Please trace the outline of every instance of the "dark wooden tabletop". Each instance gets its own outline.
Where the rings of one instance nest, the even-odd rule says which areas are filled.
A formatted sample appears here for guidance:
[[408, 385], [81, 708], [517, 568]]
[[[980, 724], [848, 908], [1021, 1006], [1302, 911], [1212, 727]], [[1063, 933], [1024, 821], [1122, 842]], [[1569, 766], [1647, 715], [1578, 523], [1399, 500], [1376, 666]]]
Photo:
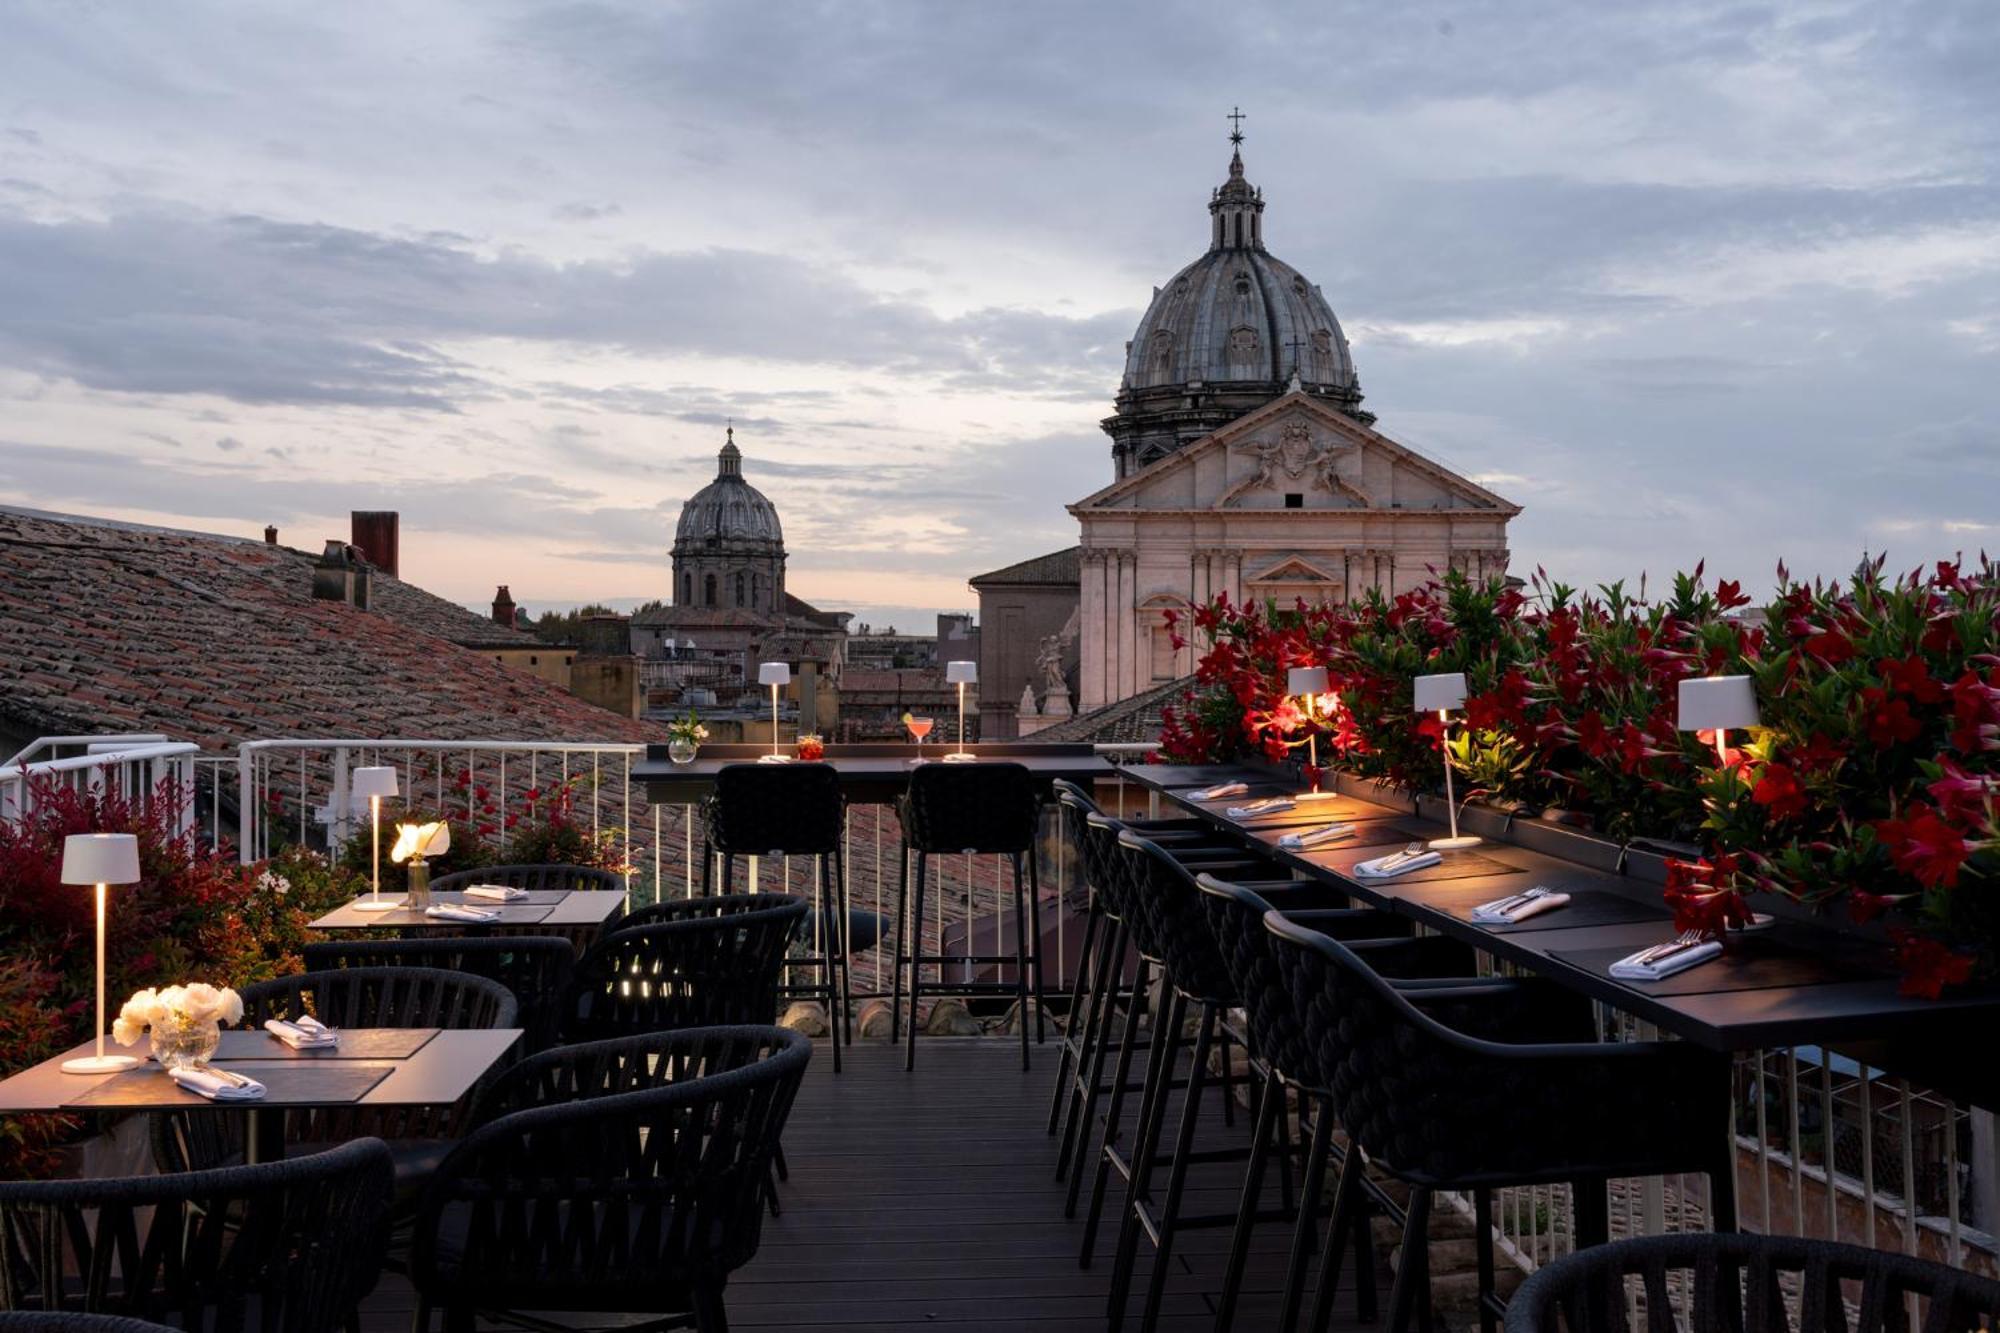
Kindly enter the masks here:
[[[598, 927], [625, 909], [626, 894], [613, 890], [577, 890], [558, 893], [542, 892], [531, 894], [529, 898], [509, 904], [465, 895], [458, 892], [434, 892], [432, 903], [452, 903], [499, 910], [499, 919], [486, 924], [426, 916], [422, 911], [401, 907], [384, 910], [365, 911], [354, 905], [362, 899], [340, 906], [309, 923], [311, 928], [326, 931], [347, 931], [392, 928], [407, 934], [431, 930], [456, 934], [475, 932], [488, 927], [541, 927], [561, 933], [581, 928]], [[404, 894], [384, 892], [384, 897], [403, 902]]]
[[[1441, 864], [1391, 879], [1367, 879], [1354, 872], [1357, 863], [1445, 833], [1444, 826], [1399, 809], [1346, 795], [1300, 802], [1291, 812], [1249, 820], [1231, 817], [1226, 809], [1268, 795], [1298, 791], [1282, 775], [1261, 767], [1135, 765], [1123, 774], [1241, 841], [1254, 844], [1303, 875], [1337, 885], [1358, 900], [1384, 908], [1716, 1050], [1751, 1050], [1805, 1043], [1834, 1044], [1964, 1030], [2000, 1014], [2000, 995], [1989, 989], [1957, 991], [1935, 1001], [1903, 996], [1879, 943], [1808, 923], [1782, 920], [1766, 931], [1732, 937], [1725, 956], [1658, 982], [1627, 982], [1608, 975], [1609, 963], [1672, 936], [1671, 918], [1655, 881], [1568, 861], [1509, 841], [1490, 840], [1467, 850], [1443, 852]], [[1513, 926], [1484, 926], [1469, 919], [1473, 907], [1540, 885], [1571, 894], [1571, 904]], [[1282, 849], [1282, 836], [1334, 820], [1358, 825], [1355, 838], [1301, 852]], [[1245, 780], [1249, 793], [1219, 801], [1194, 801], [1192, 792], [1230, 780]]]
[[212, 1101], [178, 1087], [158, 1066], [143, 1058], [136, 1068], [118, 1073], [81, 1075], [63, 1073], [61, 1062], [94, 1051], [89, 1041], [0, 1082], [0, 1113], [165, 1110], [207, 1107], [233, 1110], [294, 1107], [450, 1105], [466, 1095], [521, 1037], [521, 1030], [356, 1029], [343, 1032], [343, 1048], [298, 1052], [264, 1032], [226, 1032], [213, 1062], [264, 1082], [268, 1095], [253, 1101]]
[[[842, 789], [850, 801], [867, 804], [892, 802], [906, 789], [914, 761], [939, 762], [957, 746], [934, 741], [920, 747], [903, 743], [867, 743], [827, 746], [824, 760], [840, 774]], [[753, 763], [770, 752], [768, 746], [733, 744], [702, 746], [695, 761], [683, 765], [670, 762], [664, 746], [649, 746], [647, 758], [634, 765], [633, 777], [645, 783], [648, 800], [654, 804], [697, 804], [712, 791], [716, 773], [727, 764]], [[1043, 783], [1059, 779], [1086, 783], [1115, 776], [1115, 765], [1086, 745], [1021, 742], [976, 742], [965, 747], [979, 759], [1022, 764]]]

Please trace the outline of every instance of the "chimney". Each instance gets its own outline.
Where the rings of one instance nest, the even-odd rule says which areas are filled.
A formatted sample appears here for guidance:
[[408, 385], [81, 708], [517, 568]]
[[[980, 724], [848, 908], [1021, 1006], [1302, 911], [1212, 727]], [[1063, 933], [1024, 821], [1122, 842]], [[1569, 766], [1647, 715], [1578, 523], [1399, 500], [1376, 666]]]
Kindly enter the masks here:
[[322, 556], [314, 562], [312, 593], [313, 599], [351, 603], [354, 595], [355, 569], [349, 554], [350, 547], [336, 539], [327, 539]]
[[632, 654], [629, 617], [613, 613], [587, 616], [580, 620], [578, 628], [578, 642], [579, 654], [585, 656], [627, 656]]
[[391, 577], [399, 577], [399, 514], [395, 511], [351, 511], [351, 543], [368, 563]]
[[497, 624], [510, 628], [516, 628], [516, 605], [512, 598], [508, 585], [499, 585], [492, 605], [491, 618]]
[[278, 545], [278, 528], [274, 525], [267, 525], [264, 531], [264, 539], [267, 545]]

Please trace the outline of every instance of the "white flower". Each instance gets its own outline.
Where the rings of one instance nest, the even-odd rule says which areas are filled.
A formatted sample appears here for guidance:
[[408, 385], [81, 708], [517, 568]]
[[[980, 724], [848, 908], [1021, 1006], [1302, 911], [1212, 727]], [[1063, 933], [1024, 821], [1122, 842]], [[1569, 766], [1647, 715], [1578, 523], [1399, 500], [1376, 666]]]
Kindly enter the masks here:
[[399, 864], [414, 857], [420, 859], [440, 855], [450, 849], [450, 831], [448, 823], [441, 820], [425, 824], [401, 823], [396, 825], [399, 837], [390, 854], [391, 862]]
[[291, 887], [288, 878], [267, 870], [259, 875], [256, 886], [259, 890], [281, 898], [288, 893]]

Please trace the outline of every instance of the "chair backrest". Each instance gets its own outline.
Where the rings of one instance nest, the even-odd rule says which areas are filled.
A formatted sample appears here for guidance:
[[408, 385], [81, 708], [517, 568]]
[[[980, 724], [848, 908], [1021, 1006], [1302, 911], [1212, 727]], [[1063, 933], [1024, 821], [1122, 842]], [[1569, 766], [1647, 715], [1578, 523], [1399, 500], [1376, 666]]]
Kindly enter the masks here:
[[1741, 1233], [1680, 1233], [1630, 1239], [1584, 1249], [1541, 1266], [1517, 1291], [1506, 1309], [1507, 1333], [1629, 1333], [1631, 1295], [1643, 1295], [1650, 1327], [1673, 1327], [1672, 1305], [1685, 1302], [1687, 1325], [1697, 1329], [1852, 1329], [1854, 1333], [1896, 1333], [1907, 1328], [1906, 1297], [1915, 1296], [1926, 1306], [1920, 1327], [1930, 1333], [2000, 1326], [2000, 1282], [1912, 1256], [1822, 1240]]
[[379, 1140], [361, 1139], [319, 1154], [217, 1170], [127, 1178], [0, 1183], [0, 1304], [11, 1310], [70, 1310], [122, 1315], [175, 1324], [192, 1333], [333, 1333], [375, 1285], [383, 1257], [392, 1187], [391, 1154]]
[[123, 1316], [90, 1313], [78, 1311], [0, 1311], [0, 1333], [174, 1333], [170, 1326]]
[[741, 763], [724, 765], [716, 773], [713, 792], [704, 805], [707, 840], [714, 851], [750, 855], [784, 854], [801, 855], [832, 854], [840, 849], [844, 804], [838, 771], [831, 765], [817, 762], [777, 764]]
[[787, 950], [809, 907], [803, 899], [782, 894], [761, 894], [756, 909], [678, 920], [616, 932], [598, 940], [578, 963], [565, 1006], [563, 1032], [573, 1042], [681, 1028], [768, 1023], [776, 1018], [780, 977]]
[[1202, 873], [1196, 879], [1212, 935], [1236, 993], [1244, 1009], [1251, 1048], [1283, 1076], [1315, 1090], [1322, 1090], [1308, 1079], [1312, 1066], [1306, 1048], [1306, 1034], [1278, 970], [1273, 943], [1262, 922], [1271, 905], [1250, 889]]
[[609, 923], [606, 928], [607, 934], [653, 926], [671, 922], [732, 916], [764, 909], [780, 904], [784, 896], [761, 893], [734, 893], [682, 898], [672, 898], [639, 907]]
[[431, 891], [457, 891], [474, 884], [497, 884], [534, 891], [625, 891], [626, 881], [614, 871], [599, 868], [559, 863], [497, 865], [454, 872], [433, 878], [430, 882]]
[[1190, 872], [1154, 843], [1128, 828], [1120, 832], [1117, 844], [1129, 870], [1130, 915], [1126, 918], [1142, 954], [1162, 964], [1174, 988], [1194, 998], [1235, 1004], [1238, 998], [1208, 920], [1201, 894]]
[[962, 764], [926, 763], [913, 770], [901, 809], [905, 838], [911, 849], [923, 853], [1024, 853], [1034, 848], [1041, 799], [1034, 779], [1022, 764], [978, 762]]
[[[481, 1125], [453, 1150], [430, 1181], [419, 1203], [414, 1231], [411, 1275], [432, 1303], [555, 1309], [657, 1309], [661, 1293], [703, 1283], [715, 1288], [757, 1252], [768, 1172], [811, 1052], [807, 1038], [781, 1029], [768, 1029], [750, 1044], [732, 1036], [720, 1040], [761, 1048], [751, 1062], [630, 1092], [617, 1092], [511, 1112]], [[680, 1034], [703, 1048], [719, 1039], [711, 1033]], [[642, 1060], [620, 1062], [620, 1070], [635, 1070]], [[593, 1073], [574, 1086], [589, 1087], [599, 1076]], [[582, 1066], [605, 1067], [592, 1055]]]
[[735, 1025], [662, 1031], [563, 1046], [527, 1058], [508, 1068], [482, 1093], [470, 1122], [473, 1128], [521, 1110], [640, 1091], [708, 1076], [757, 1063], [789, 1044], [795, 1035], [786, 1029], [765, 1025]]
[[418, 967], [470, 974], [494, 980], [507, 988], [517, 1001], [519, 1025], [527, 1031], [529, 1049], [541, 1049], [552, 1043], [557, 1032], [561, 998], [567, 989], [577, 957], [573, 944], [561, 936], [454, 936], [372, 940], [336, 940], [307, 943], [302, 950], [307, 973], [344, 968]]

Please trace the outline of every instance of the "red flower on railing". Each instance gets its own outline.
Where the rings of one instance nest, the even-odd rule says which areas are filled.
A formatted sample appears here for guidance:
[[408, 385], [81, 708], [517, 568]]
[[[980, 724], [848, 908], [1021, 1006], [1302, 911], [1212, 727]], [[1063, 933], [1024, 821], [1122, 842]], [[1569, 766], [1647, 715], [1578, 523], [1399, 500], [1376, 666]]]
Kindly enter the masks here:
[[1896, 960], [1903, 975], [1898, 992], [1906, 996], [1937, 1000], [1946, 986], [1963, 984], [1971, 978], [1975, 960], [1969, 955], [1953, 950], [1934, 938], [1901, 930], [1891, 933]]

